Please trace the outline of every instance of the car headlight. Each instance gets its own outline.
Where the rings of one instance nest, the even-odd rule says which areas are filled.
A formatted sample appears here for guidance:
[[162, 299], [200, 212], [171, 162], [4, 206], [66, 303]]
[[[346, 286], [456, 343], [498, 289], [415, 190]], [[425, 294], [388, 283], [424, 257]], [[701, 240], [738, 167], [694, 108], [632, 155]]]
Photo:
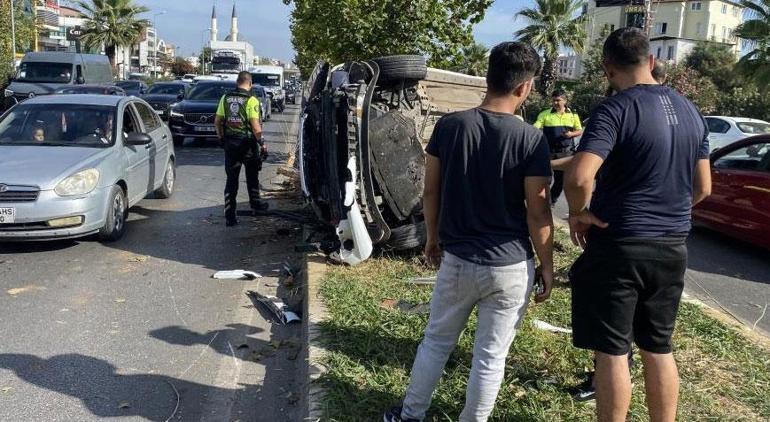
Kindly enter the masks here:
[[5, 89], [4, 92], [4, 97], [11, 97], [15, 94], [14, 93], [13, 91], [9, 89]]
[[88, 194], [95, 189], [98, 183], [100, 174], [98, 170], [94, 169], [87, 169], [74, 174], [66, 178], [57, 185], [54, 190], [57, 195], [62, 196], [71, 196]]

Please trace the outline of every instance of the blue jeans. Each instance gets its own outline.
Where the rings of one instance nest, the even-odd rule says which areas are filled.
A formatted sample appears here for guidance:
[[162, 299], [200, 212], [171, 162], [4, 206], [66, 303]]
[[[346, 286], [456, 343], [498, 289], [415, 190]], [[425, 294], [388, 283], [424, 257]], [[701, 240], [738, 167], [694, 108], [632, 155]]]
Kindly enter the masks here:
[[530, 260], [503, 267], [494, 267], [474, 264], [445, 252], [431, 300], [431, 311], [428, 325], [418, 351], [412, 370], [410, 383], [403, 404], [402, 419], [412, 419], [423, 420], [431, 402], [432, 395], [450, 355], [454, 349], [472, 311], [478, 305], [478, 324], [476, 332], [471, 372], [467, 387], [465, 408], [460, 416], [460, 421], [486, 421], [491, 413], [504, 376], [505, 360], [514, 337], [527, 308], [534, 278], [534, 262]]

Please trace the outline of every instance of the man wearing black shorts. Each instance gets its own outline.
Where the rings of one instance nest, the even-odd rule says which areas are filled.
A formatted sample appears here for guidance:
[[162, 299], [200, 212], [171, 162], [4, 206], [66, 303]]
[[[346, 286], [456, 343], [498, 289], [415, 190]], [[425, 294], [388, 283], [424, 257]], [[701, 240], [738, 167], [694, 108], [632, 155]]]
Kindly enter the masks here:
[[577, 347], [595, 351], [597, 412], [599, 421], [625, 421], [630, 402], [631, 388], [627, 357], [633, 340], [641, 350], [650, 421], [675, 421], [678, 396], [678, 374], [672, 354], [671, 339], [682, 292], [687, 261], [686, 237], [691, 227], [691, 207], [709, 195], [711, 187], [706, 124], [693, 104], [670, 88], [659, 85], [651, 73], [656, 61], [649, 54], [649, 41], [643, 32], [635, 28], [623, 28], [612, 33], [603, 46], [603, 65], [611, 86], [618, 93], [603, 102], [593, 113], [568, 173], [566, 191], [570, 209], [570, 226], [573, 242], [586, 249], [571, 270], [572, 295], [573, 343]]

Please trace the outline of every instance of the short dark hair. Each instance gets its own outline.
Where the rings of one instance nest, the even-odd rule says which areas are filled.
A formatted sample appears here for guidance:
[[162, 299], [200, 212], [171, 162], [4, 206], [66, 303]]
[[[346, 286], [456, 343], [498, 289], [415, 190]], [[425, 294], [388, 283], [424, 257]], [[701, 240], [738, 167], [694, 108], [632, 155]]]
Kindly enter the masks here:
[[650, 45], [647, 35], [639, 29], [634, 27], [625, 27], [617, 30], [611, 33], [603, 45], [603, 59], [605, 63], [614, 65], [623, 68], [633, 68], [646, 63], [650, 53]]
[[554, 90], [551, 96], [553, 97], [551, 98], [560, 97], [565, 97], [566, 99], [566, 93], [564, 90], [560, 89], [555, 89], [557, 90]]
[[486, 79], [487, 81], [487, 88], [489, 92], [500, 94], [509, 94], [522, 83], [540, 74], [542, 66], [540, 57], [536, 51], [530, 45], [520, 42], [504, 42], [492, 48], [489, 59], [489, 66]]
[[667, 70], [664, 64], [660, 62], [656, 62], [654, 67], [652, 71], [652, 75], [655, 80], [659, 83], [663, 84], [667, 77]]
[[247, 83], [251, 83], [252, 81], [252, 74], [247, 71], [240, 71], [238, 75], [236, 83], [238, 84], [236, 85], [241, 85]]

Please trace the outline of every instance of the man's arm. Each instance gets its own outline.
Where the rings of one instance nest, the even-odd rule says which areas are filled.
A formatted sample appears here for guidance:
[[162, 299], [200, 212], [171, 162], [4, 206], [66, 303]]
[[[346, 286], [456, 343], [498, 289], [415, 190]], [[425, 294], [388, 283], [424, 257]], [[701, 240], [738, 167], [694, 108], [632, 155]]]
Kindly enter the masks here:
[[441, 163], [439, 158], [430, 154], [427, 154], [424, 189], [423, 196], [423, 212], [425, 220], [427, 236], [425, 251], [425, 257], [430, 265], [436, 266], [440, 263], [441, 257], [441, 250], [439, 244], [438, 229], [439, 231], [439, 217], [441, 198]]
[[583, 131], [582, 124], [579, 117], [576, 113], [573, 113], [573, 119], [572, 130], [567, 132], [565, 135], [568, 138], [574, 138], [583, 134]]
[[542, 129], [544, 126], [544, 121], [546, 113], [547, 112], [541, 112], [538, 116], [533, 126], [539, 129]]
[[220, 100], [216, 113], [215, 118], [215, 122], [214, 122], [216, 133], [221, 143], [224, 138], [224, 119], [225, 115], [224, 106], [224, 95]]
[[525, 195], [527, 204], [527, 220], [529, 231], [533, 246], [540, 262], [545, 289], [542, 294], [535, 297], [535, 302], [542, 302], [549, 298], [553, 284], [553, 274], [554, 270], [553, 259], [553, 238], [554, 224], [551, 211], [549, 196], [550, 179], [546, 177], [525, 177]]
[[600, 220], [588, 210], [592, 196], [596, 175], [604, 160], [598, 155], [588, 152], [579, 152], [573, 158], [571, 165], [566, 173], [564, 190], [569, 206], [569, 221], [572, 240], [576, 246], [585, 247], [587, 234], [592, 226], [606, 228], [608, 225]]
[[557, 159], [551, 160], [551, 166], [553, 170], [558, 171], [566, 171], [569, 167], [571, 163], [573, 158], [572, 156], [568, 156], [568, 157], [559, 158]]
[[693, 199], [692, 203], [693, 207], [711, 195], [712, 185], [710, 159], [699, 159], [696, 165], [696, 168], [693, 186]]

